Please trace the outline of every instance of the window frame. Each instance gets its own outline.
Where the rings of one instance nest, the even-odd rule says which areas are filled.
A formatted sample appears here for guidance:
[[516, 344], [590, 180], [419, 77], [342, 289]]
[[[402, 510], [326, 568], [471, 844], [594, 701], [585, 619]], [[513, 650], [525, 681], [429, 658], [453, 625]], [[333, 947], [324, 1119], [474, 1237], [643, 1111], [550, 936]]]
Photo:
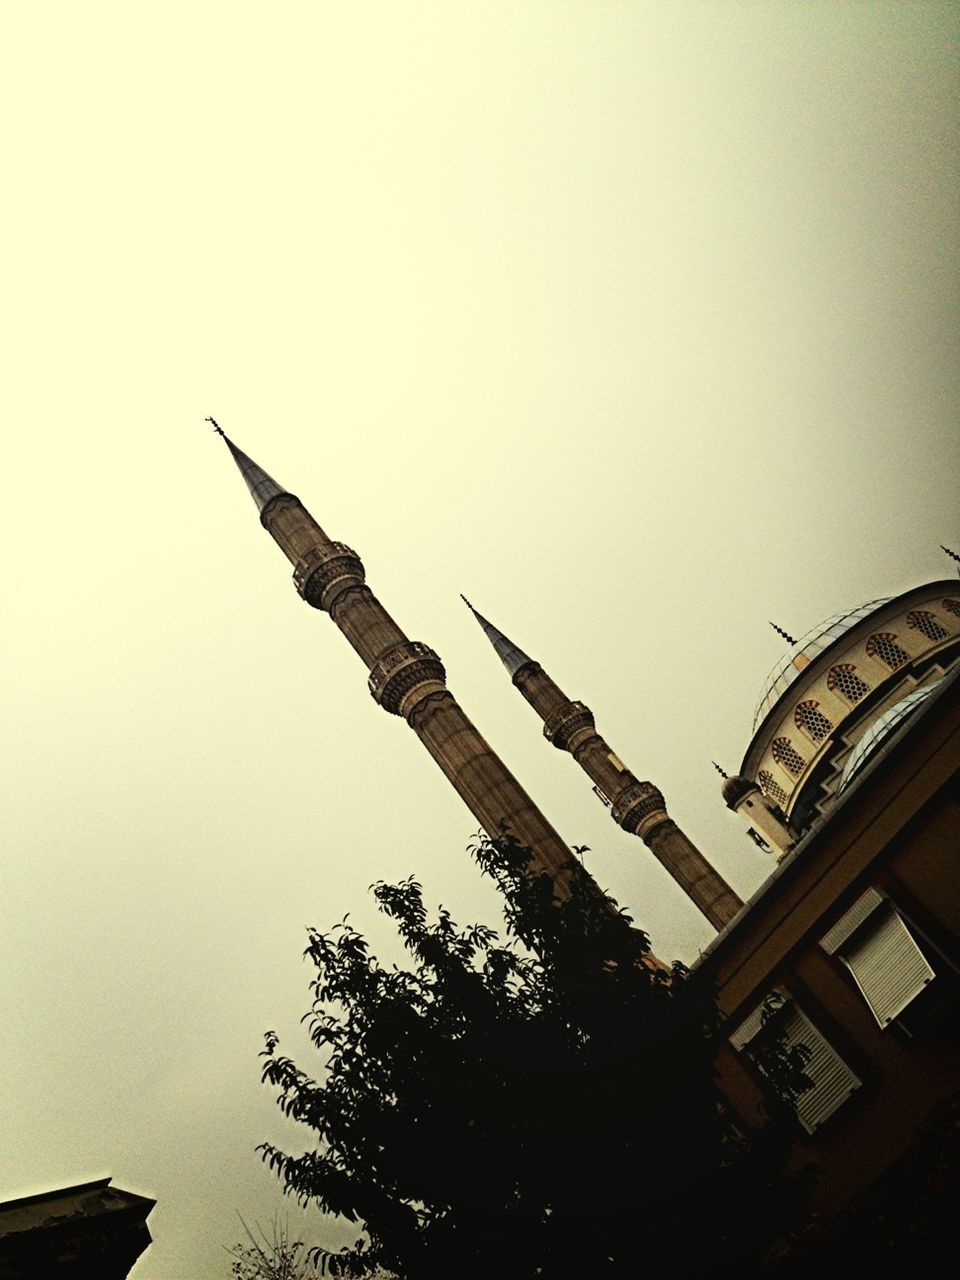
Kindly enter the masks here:
[[[812, 1086], [791, 1103], [796, 1119], [807, 1136], [814, 1136], [863, 1085], [863, 1080], [827, 1037], [804, 1011], [793, 996], [781, 987], [776, 987], [770, 994], [780, 998], [781, 1005], [764, 1018], [767, 997], [742, 1021], [727, 1039], [738, 1054], [745, 1054], [753, 1069], [762, 1077], [769, 1080], [759, 1062], [750, 1052], [750, 1044], [770, 1019], [778, 1019], [784, 1032], [784, 1044], [788, 1049], [803, 1043], [812, 1052], [804, 1070], [813, 1082]], [[819, 1079], [812, 1073], [819, 1072]]]
[[926, 952], [891, 899], [872, 885], [865, 890], [820, 940], [821, 948], [845, 966], [880, 1030], [885, 1030], [893, 1025], [938, 976]]

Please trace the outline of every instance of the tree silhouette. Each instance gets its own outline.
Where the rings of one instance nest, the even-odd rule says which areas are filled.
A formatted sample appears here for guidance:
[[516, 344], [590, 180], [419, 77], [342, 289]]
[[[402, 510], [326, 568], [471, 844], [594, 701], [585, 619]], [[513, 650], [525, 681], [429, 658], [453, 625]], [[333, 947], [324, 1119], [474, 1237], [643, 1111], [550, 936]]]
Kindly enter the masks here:
[[237, 1280], [306, 1280], [315, 1273], [302, 1241], [292, 1238], [287, 1220], [282, 1222], [275, 1214], [269, 1237], [257, 1222], [255, 1234], [241, 1216], [240, 1221], [247, 1240], [226, 1249], [232, 1258], [231, 1273]]
[[260, 1152], [290, 1193], [359, 1225], [357, 1243], [337, 1254], [315, 1245], [310, 1254], [322, 1273], [346, 1277], [388, 1272], [402, 1280], [620, 1276], [640, 1262], [651, 1275], [699, 1275], [726, 1265], [756, 1268], [790, 1211], [782, 1171], [787, 1144], [773, 1133], [749, 1144], [724, 1111], [713, 1077], [711, 1036], [715, 1023], [712, 1000], [679, 964], [668, 969], [651, 956], [647, 935], [574, 874], [570, 896], [558, 902], [549, 877], [530, 874], [529, 854], [510, 841], [480, 839], [473, 852], [504, 895], [507, 941], [483, 923], [460, 929], [443, 909], [430, 921], [416, 879], [372, 887], [380, 909], [393, 919], [415, 963], [409, 970], [379, 965], [362, 936], [345, 921], [327, 934], [310, 930], [307, 953], [317, 968], [309, 1031], [325, 1062], [317, 1080], [280, 1053], [276, 1034], [267, 1033], [263, 1079], [276, 1088], [282, 1111], [314, 1132], [310, 1148], [296, 1156], [265, 1143]]

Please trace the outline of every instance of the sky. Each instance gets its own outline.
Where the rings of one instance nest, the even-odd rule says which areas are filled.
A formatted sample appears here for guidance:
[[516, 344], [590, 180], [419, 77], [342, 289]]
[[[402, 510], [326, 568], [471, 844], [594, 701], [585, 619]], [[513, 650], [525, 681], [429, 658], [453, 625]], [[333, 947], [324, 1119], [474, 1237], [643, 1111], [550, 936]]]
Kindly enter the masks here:
[[616, 828], [570, 757], [551, 749], [463, 604], [460, 591], [596, 715], [599, 730], [631, 770], [661, 787], [672, 815], [742, 896], [754, 891], [773, 867], [723, 805], [711, 759], [735, 773], [749, 741], [754, 703], [783, 646], [769, 620], [798, 635], [834, 611], [957, 572], [938, 544], [960, 548], [955, 490], [958, 456], [958, 10], [949, 3], [394, 0], [390, 3], [41, 3], [6, 7], [0, 25], [5, 237], [2, 252], [5, 584], [2, 884], [0, 888], [0, 1200], [103, 1177], [158, 1201], [135, 1280], [219, 1280], [241, 1227], [289, 1210], [294, 1228], [331, 1245], [351, 1235], [286, 1201], [253, 1149], [266, 1138], [303, 1151], [311, 1134], [283, 1120], [258, 1075], [264, 1030], [309, 1071], [316, 1067], [299, 1017], [309, 1008], [306, 930], [350, 917], [388, 962], [403, 957], [367, 886], [417, 873], [428, 901], [464, 921], [498, 921], [498, 901], [465, 850], [477, 826], [407, 726], [372, 703], [362, 665], [328, 618], [303, 604], [207, 414], [365, 562], [368, 582], [408, 635], [441, 653], [453, 694], [564, 836], [668, 958], [692, 962], [713, 932], [640, 842]]

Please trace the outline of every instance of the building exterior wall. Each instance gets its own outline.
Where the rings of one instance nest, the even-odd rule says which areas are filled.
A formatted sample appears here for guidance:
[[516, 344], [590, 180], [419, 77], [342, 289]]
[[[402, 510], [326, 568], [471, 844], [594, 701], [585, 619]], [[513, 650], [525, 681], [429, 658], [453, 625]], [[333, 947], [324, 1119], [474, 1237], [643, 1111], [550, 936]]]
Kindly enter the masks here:
[[[716, 1055], [720, 1082], [733, 1110], [749, 1127], [762, 1116], [760, 1078], [746, 1050], [735, 1048], [736, 1031], [772, 989], [782, 988], [862, 1082], [810, 1136], [797, 1129], [796, 1161], [823, 1166], [813, 1204], [823, 1216], [838, 1213], [911, 1147], [932, 1110], [955, 1094], [960, 1084], [960, 1039], [957, 1014], [960, 1004], [960, 878], [957, 874], [957, 832], [960, 827], [960, 675], [957, 671], [879, 753], [829, 816], [790, 854], [736, 922], [711, 946], [699, 969], [715, 983], [724, 1024]], [[911, 1020], [911, 1006], [882, 1029], [847, 966], [821, 944], [828, 931], [871, 886], [887, 897], [930, 959], [936, 976], [914, 1006], [944, 1004], [922, 1024]]]

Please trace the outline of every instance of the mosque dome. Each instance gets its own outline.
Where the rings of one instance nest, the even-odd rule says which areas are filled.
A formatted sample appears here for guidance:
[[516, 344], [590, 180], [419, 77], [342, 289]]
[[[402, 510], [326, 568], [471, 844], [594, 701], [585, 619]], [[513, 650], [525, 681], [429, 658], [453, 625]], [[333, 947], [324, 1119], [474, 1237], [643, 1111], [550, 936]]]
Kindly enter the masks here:
[[942, 678], [930, 683], [914, 688], [873, 722], [852, 749], [846, 761], [836, 790], [838, 794], [844, 790], [877, 750], [903, 721], [915, 712], [918, 707], [925, 701], [941, 682]]
[[[756, 782], [766, 805], [797, 839], [835, 804], [838, 795], [890, 731], [921, 702], [938, 679], [960, 663], [960, 588], [954, 580], [939, 580], [918, 585], [898, 595], [874, 599], [834, 614], [795, 641], [786, 635], [790, 646], [767, 677], [755, 714], [752, 738], [738, 772], [742, 777]], [[743, 794], [730, 807], [740, 806]]]
[[863, 619], [890, 601], [894, 597], [882, 597], [832, 615], [806, 633], [778, 661], [766, 679], [754, 715], [753, 726], [754, 732], [767, 713], [798, 676], [821, 654]]

